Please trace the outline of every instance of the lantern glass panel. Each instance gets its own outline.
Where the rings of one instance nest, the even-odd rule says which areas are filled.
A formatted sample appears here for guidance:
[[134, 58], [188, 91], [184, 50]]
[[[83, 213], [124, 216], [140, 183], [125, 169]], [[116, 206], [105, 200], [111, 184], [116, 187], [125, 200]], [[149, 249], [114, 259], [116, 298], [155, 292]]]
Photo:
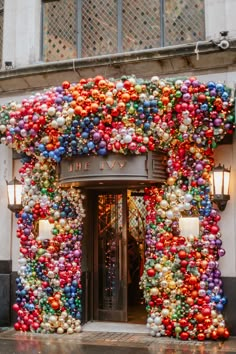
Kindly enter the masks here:
[[221, 195], [223, 191], [223, 171], [214, 171], [213, 174], [214, 186], [214, 190], [213, 190], [215, 195]]
[[20, 184], [16, 184], [15, 187], [15, 203], [13, 203], [18, 205], [21, 204], [22, 194], [22, 185]]
[[9, 203], [10, 205], [14, 205], [15, 203], [14, 192], [14, 188], [15, 186], [11, 184], [11, 185], [6, 186], [8, 187], [8, 197]]
[[229, 186], [230, 176], [230, 172], [228, 171], [224, 171], [224, 195], [228, 195], [229, 193]]

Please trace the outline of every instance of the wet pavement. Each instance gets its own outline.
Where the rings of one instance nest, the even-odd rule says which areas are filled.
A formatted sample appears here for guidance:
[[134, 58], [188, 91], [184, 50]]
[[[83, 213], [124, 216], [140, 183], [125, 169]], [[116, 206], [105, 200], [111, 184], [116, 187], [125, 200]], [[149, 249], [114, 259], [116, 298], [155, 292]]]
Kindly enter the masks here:
[[85, 331], [78, 334], [65, 335], [51, 334], [47, 335], [30, 333], [23, 333], [17, 332], [13, 329], [8, 329], [0, 332], [0, 354], [213, 354], [217, 353], [224, 354], [236, 354], [236, 337], [232, 337], [224, 341], [206, 341], [202, 342], [196, 341], [179, 341], [175, 339], [167, 338], [154, 338], [146, 334], [136, 333], [112, 332], [105, 332]]

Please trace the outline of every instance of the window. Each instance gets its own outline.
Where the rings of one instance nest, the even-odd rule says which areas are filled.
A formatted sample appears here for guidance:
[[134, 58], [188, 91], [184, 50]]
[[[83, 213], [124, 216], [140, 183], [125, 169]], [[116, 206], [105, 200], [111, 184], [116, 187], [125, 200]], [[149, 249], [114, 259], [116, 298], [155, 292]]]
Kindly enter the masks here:
[[125, 0], [44, 0], [43, 11], [43, 59], [46, 61], [53, 61], [69, 59], [90, 57], [162, 47], [174, 45], [194, 42], [205, 39], [204, 7], [204, 0], [134, 0], [136, 1]]
[[69, 59], [77, 57], [77, 0], [62, 0], [58, 1], [46, 1], [43, 5], [43, 59], [48, 62], [53, 61], [57, 61]]

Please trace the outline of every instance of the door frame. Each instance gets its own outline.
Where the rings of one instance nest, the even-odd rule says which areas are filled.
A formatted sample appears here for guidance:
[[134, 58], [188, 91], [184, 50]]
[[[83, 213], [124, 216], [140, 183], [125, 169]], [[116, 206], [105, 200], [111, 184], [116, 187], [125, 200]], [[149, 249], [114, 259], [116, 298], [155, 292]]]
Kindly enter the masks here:
[[[92, 319], [98, 321], [103, 321], [128, 322], [127, 303], [127, 294], [128, 290], [127, 277], [127, 221], [128, 214], [127, 195], [127, 188], [119, 188], [105, 189], [94, 189], [92, 191], [88, 191], [88, 199], [89, 220], [88, 231], [90, 235], [88, 242], [89, 242], [88, 250], [93, 252], [88, 252], [88, 261], [92, 262], [91, 266], [92, 273], [90, 290], [91, 288], [90, 301], [90, 311]], [[120, 245], [122, 262], [121, 273], [121, 281], [120, 285], [122, 290], [121, 295], [123, 297], [122, 302], [122, 310], [99, 310], [99, 297], [98, 288], [99, 284], [98, 275], [98, 239], [97, 235], [98, 225], [97, 209], [95, 212], [95, 207], [97, 207], [97, 199], [99, 194], [122, 194], [122, 236]], [[91, 254], [93, 255], [91, 260]]]

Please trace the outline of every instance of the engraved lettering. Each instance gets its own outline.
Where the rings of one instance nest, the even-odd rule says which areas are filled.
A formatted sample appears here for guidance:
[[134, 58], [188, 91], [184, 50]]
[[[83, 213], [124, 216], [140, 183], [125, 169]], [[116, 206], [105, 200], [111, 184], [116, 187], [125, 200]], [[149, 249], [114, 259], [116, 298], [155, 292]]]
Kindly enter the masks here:
[[127, 161], [117, 161], [118, 164], [120, 168], [124, 168], [127, 163]]
[[[97, 168], [102, 171], [105, 170], [123, 169], [127, 164], [127, 160], [123, 161], [124, 160], [100, 160], [97, 165]], [[91, 170], [91, 161], [82, 161], [71, 163], [68, 166], [68, 171], [69, 173], [76, 172], [80, 172], [87, 171]], [[92, 162], [92, 170], [95, 170], [95, 167], [93, 161]]]
[[76, 163], [75, 166], [75, 170], [77, 171], [81, 171], [82, 169], [82, 163]]
[[102, 162], [104, 161], [100, 162], [100, 166], [99, 164], [100, 170], [104, 170], [104, 162]]
[[89, 162], [85, 162], [84, 166], [84, 170], [87, 171], [89, 170]]
[[112, 161], [107, 161], [107, 164], [109, 169], [113, 169], [116, 163], [116, 160]]

